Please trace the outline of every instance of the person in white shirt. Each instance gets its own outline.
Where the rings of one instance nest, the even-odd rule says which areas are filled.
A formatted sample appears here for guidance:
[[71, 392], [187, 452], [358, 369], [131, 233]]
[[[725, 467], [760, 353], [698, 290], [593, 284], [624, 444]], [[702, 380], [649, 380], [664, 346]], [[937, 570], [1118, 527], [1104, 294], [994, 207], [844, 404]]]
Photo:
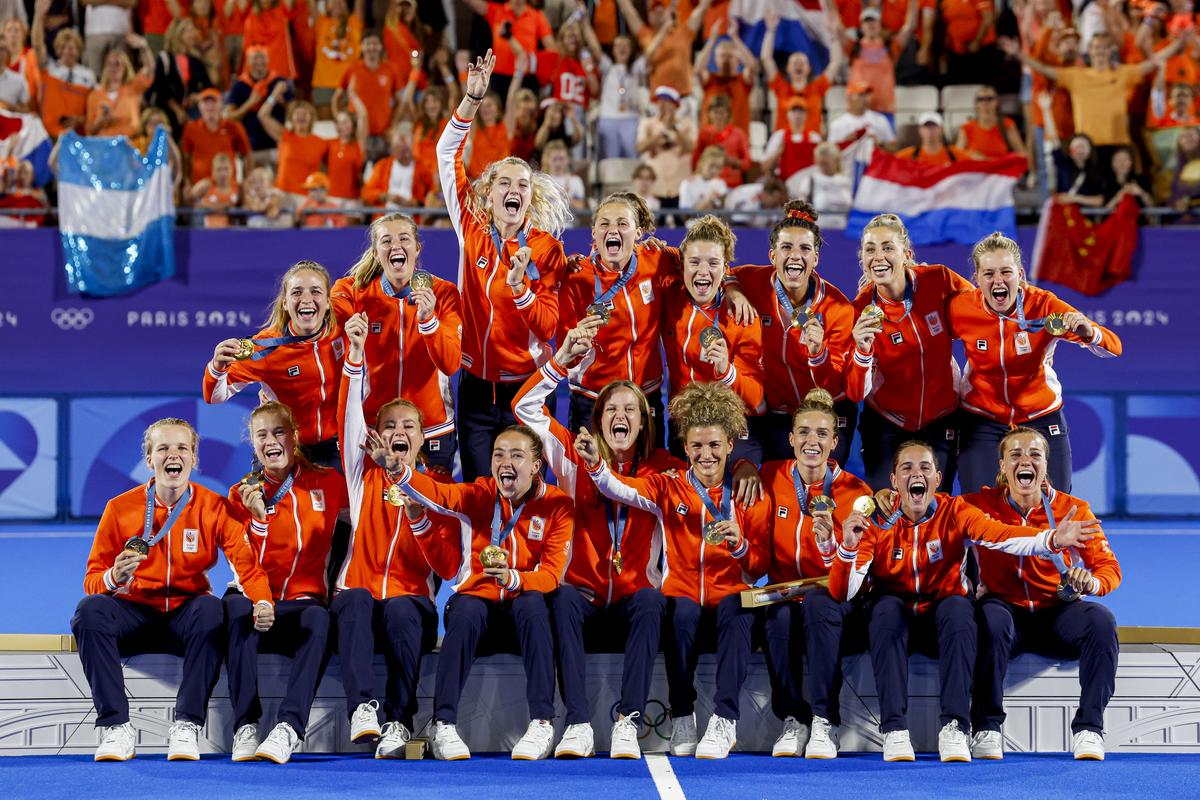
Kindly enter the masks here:
[[542, 165], [547, 173], [564, 191], [568, 197], [573, 210], [579, 212], [588, 211], [586, 191], [583, 181], [579, 176], [571, 172], [571, 157], [566, 145], [560, 140], [553, 140], [546, 145], [542, 153]]
[[679, 187], [679, 208], [697, 211], [721, 208], [729, 189], [725, 181], [718, 177], [725, 162], [725, 152], [720, 146], [712, 145], [704, 150], [698, 162], [695, 174], [682, 182]]
[[841, 152], [833, 142], [824, 142], [816, 147], [814, 167], [798, 173], [793, 181], [789, 181], [788, 192], [794, 198], [808, 200], [819, 213], [822, 228], [845, 229], [848, 213], [852, 205], [852, 186], [850, 178], [844, 173]]
[[768, 176], [760, 183], [749, 183], [731, 189], [725, 197], [724, 206], [731, 213], [730, 220], [732, 224], [753, 227], [769, 227], [771, 223], [778, 220], [782, 209], [789, 199], [787, 189], [784, 182], [775, 176]]
[[46, 50], [45, 23], [51, 0], [36, 0], [33, 23], [31, 30], [31, 43], [41, 68], [62, 82], [88, 89], [94, 88], [96, 84], [96, 74], [81, 62], [84, 50], [84, 42], [80, 35], [74, 28], [66, 27], [59, 30], [53, 40], [54, 58], [49, 57]]
[[[22, 112], [30, 112], [31, 106], [28, 86], [23, 72], [19, 72], [6, 68], [0, 68], [0, 109], [9, 111]], [[10, 57], [8, 49], [4, 41], [0, 39], [0, 63], [7, 64]]]
[[655, 116], [643, 118], [639, 124], [637, 140], [637, 151], [640, 158], [652, 167], [657, 177], [654, 194], [666, 208], [679, 207], [679, 193], [681, 184], [691, 172], [691, 158], [696, 139], [696, 126], [687, 116], [679, 116], [680, 94], [669, 86], [659, 86], [653, 93], [658, 112]]
[[[884, 114], [868, 109], [871, 90], [870, 85], [863, 81], [853, 81], [847, 87], [847, 110], [829, 122], [828, 141], [840, 144], [857, 137], [861, 132], [875, 143], [889, 150], [893, 149], [896, 138], [895, 130], [890, 120]], [[867, 146], [861, 154], [861, 159], [869, 161], [873, 148]]]
[[133, 32], [132, 11], [137, 5], [137, 0], [81, 0], [82, 5], [87, 7], [84, 24], [84, 36], [85, 44], [83, 61], [94, 74], [99, 73], [105, 53], [112, 47], [123, 43], [127, 34]]

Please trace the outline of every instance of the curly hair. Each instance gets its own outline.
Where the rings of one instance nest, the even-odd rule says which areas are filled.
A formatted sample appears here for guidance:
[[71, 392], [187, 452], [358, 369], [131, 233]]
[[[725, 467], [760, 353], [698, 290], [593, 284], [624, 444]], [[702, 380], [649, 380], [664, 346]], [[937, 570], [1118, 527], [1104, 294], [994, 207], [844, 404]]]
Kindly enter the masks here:
[[[911, 254], [912, 246], [907, 229], [903, 222], [897, 215], [889, 213], [877, 215], [871, 219], [863, 229], [862, 238], [865, 239], [866, 234], [870, 231], [877, 228], [885, 228], [898, 234], [902, 247]], [[872, 283], [867, 267], [860, 258], [861, 274], [858, 281], [858, 290], [860, 291]], [[860, 238], [860, 253], [861, 251], [861, 242]]]
[[531, 196], [525, 218], [536, 228], [559, 238], [564, 230], [574, 222], [574, 217], [567, 194], [551, 176], [544, 172], [535, 170], [523, 159], [511, 156], [490, 164], [472, 185], [467, 205], [469, 211], [482, 225], [491, 225], [492, 213], [490, 193], [499, 168], [506, 165], [518, 165], [530, 173]]
[[681, 443], [686, 444], [686, 434], [692, 428], [714, 426], [719, 427], [731, 438], [735, 438], [747, 432], [746, 406], [742, 399], [724, 384], [693, 382], [670, 399], [669, 412], [676, 425], [677, 435]]
[[724, 220], [712, 215], [705, 215], [694, 222], [687, 232], [679, 248], [681, 253], [685, 253], [691, 243], [708, 242], [716, 243], [722, 246], [726, 265], [733, 261], [737, 238]]
[[383, 274], [384, 268], [375, 256], [375, 247], [383, 231], [384, 226], [390, 223], [399, 222], [406, 223], [411, 229], [414, 238], [419, 248], [421, 244], [419, 229], [415, 220], [409, 215], [397, 212], [392, 212], [373, 221], [368, 229], [368, 246], [358, 261], [350, 268], [346, 274], [354, 279], [354, 286], [359, 289], [364, 288]]

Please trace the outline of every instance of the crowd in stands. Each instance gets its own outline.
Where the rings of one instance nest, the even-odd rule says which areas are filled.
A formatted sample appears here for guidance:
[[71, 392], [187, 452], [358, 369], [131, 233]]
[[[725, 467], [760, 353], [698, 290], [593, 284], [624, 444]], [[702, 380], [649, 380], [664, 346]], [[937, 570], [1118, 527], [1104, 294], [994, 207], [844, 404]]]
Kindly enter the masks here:
[[[723, 210], [753, 222], [755, 212], [803, 197], [834, 223], [850, 209], [854, 163], [848, 145], [863, 138], [899, 156], [930, 164], [1025, 154], [1029, 167], [1025, 188], [1089, 206], [1113, 206], [1128, 194], [1144, 206], [1200, 207], [1199, 37], [1190, 0], [565, 0], [0, 0], [0, 109], [39, 114], [51, 138], [70, 130], [86, 136], [124, 136], [144, 151], [159, 126], [169, 130], [178, 204], [195, 226], [338, 226], [365, 222], [367, 210], [441, 206], [434, 145], [461, 97], [467, 61], [491, 47], [497, 56], [496, 73], [468, 145], [467, 168], [473, 178], [499, 157], [519, 156], [552, 175], [582, 213], [606, 190], [636, 187], [656, 209]], [[10, 157], [3, 162], [2, 205], [35, 208], [54, 204], [54, 187], [34, 188], [28, 170]], [[974, 109], [947, 107], [947, 87], [962, 87]]]

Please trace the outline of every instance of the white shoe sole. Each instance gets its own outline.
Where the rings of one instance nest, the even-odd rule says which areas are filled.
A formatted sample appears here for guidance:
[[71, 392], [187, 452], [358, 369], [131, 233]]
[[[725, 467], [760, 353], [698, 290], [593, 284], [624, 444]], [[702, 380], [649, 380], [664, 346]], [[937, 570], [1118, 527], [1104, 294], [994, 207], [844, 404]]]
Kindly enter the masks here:
[[670, 748], [670, 755], [676, 757], [694, 757], [696, 752], [696, 744], [681, 748]]
[[586, 758], [594, 756], [594, 750], [585, 752], [581, 752], [573, 750], [564, 750], [560, 751], [555, 751], [554, 758]]
[[287, 764], [291, 757], [283, 758], [282, 760], [272, 755], [260, 752], [255, 755], [260, 759], [277, 764]]
[[915, 761], [915, 755], [905, 754], [890, 756], [892, 757], [885, 756], [883, 760], [890, 763], [899, 762], [911, 762]]
[[255, 754], [251, 755], [235, 756], [231, 756], [231, 761], [237, 763], [252, 762], [268, 757], [256, 752]]
[[791, 758], [800, 757], [800, 753], [797, 751], [773, 751], [771, 755], [777, 758], [785, 758], [789, 757]]
[[1076, 754], [1074, 757], [1075, 760], [1092, 761], [1105, 761], [1104, 755], [1098, 755], [1088, 753], [1090, 754]]
[[641, 758], [641, 753], [634, 753], [630, 752], [618, 753], [613, 752], [609, 754], [611, 759], [618, 759], [637, 760]]
[[351, 742], [357, 744], [367, 743], [378, 739], [381, 735], [381, 731], [378, 729], [361, 731], [356, 737], [351, 737]]
[[510, 759], [514, 760], [531, 761], [544, 760], [548, 757], [545, 756], [539, 757], [520, 755], [513, 754]]
[[1003, 760], [1003, 754], [978, 754], [972, 753], [972, 758], [978, 760], [997, 760], [995, 761]]
[[136, 757], [136, 753], [127, 757], [119, 755], [97, 755], [94, 757], [94, 761], [99, 762], [123, 762], [132, 759]]
[[183, 754], [175, 754], [173, 755], [168, 755], [168, 761], [199, 761], [199, 755]]
[[832, 760], [837, 758], [837, 753], [831, 754], [810, 754], [806, 753], [804, 758], [811, 760]]
[[373, 757], [378, 760], [391, 760], [404, 759], [406, 756], [403, 748], [396, 753], [392, 755], [376, 753]]
[[940, 759], [942, 763], [970, 763], [972, 759], [969, 755], [965, 756], [957, 755], [941, 755]]

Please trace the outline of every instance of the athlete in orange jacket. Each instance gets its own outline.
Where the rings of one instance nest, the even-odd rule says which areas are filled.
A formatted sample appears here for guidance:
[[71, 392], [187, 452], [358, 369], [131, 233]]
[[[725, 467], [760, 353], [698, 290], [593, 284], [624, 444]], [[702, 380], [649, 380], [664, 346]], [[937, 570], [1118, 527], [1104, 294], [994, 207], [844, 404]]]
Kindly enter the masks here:
[[[1110, 610], [1098, 603], [1080, 601], [1085, 595], [1104, 596], [1121, 584], [1121, 569], [1102, 531], [1088, 542], [1047, 559], [1015, 556], [991, 550], [979, 550], [980, 581], [986, 593], [976, 607], [980, 626], [972, 709], [974, 732], [971, 751], [975, 758], [1003, 758], [1004, 684], [1010, 657], [1015, 652], [1034, 652], [1060, 658], [1065, 654], [1078, 657], [1082, 695], [1072, 725], [1075, 759], [1104, 759], [1103, 713], [1113, 693], [1119, 648], [1115, 618]], [[963, 498], [994, 519], [1005, 523], [1052, 527], [1077, 507], [1085, 518], [1092, 515], [1087, 503], [1057, 490], [1047, 481], [1049, 444], [1042, 433], [1032, 428], [1017, 427], [1000, 441], [997, 486]]]
[[[362, 313], [369, 324], [365, 358], [370, 370], [362, 400], [364, 419], [374, 421], [381, 406], [397, 398], [410, 401], [420, 410], [425, 425], [423, 449], [430, 464], [451, 470], [456, 448], [454, 405], [450, 399], [450, 379], [459, 369], [462, 356], [462, 322], [460, 297], [453, 284], [419, 268], [420, 236], [416, 222], [406, 214], [392, 213], [373, 221], [369, 230], [371, 244], [351, 270], [334, 284], [332, 299], [335, 316], [343, 325], [353, 314]], [[420, 269], [421, 274], [415, 287], [412, 279]]]
[[569, 496], [538, 478], [543, 462], [541, 442], [536, 433], [522, 426], [513, 426], [498, 436], [494, 445], [491, 476], [462, 484], [440, 484], [402, 464], [396, 481], [403, 491], [432, 511], [457, 518], [460, 531], [438, 533], [439, 542], [427, 543], [456, 549], [462, 561], [445, 614], [445, 628], [435, 689], [432, 751], [436, 758], [453, 760], [471, 757], [456, 729], [458, 705], [481, 635], [493, 624], [514, 623], [526, 672], [526, 692], [531, 718], [530, 726], [511, 752], [515, 760], [547, 758], [553, 746], [554, 680], [553, 638], [545, 596], [559, 587], [570, 556], [573, 509]]
[[1106, 359], [1121, 355], [1122, 345], [1116, 334], [1095, 323], [1048, 291], [1026, 284], [1018, 243], [997, 232], [978, 242], [972, 252], [977, 288], [954, 297], [949, 306], [949, 323], [953, 336], [963, 341], [967, 362], [961, 383], [962, 401], [959, 480], [963, 492], [976, 492], [992, 479], [998, 443], [1014, 425], [1023, 425], [1041, 431], [1051, 445], [1047, 457], [1051, 485], [1070, 493], [1072, 483], [1072, 459], [1066, 419], [1062, 411], [1062, 388], [1052, 365], [1059, 340], [1075, 343]]
[[[771, 515], [771, 560], [768, 572], [769, 584], [827, 575], [836, 551], [838, 530], [857, 497], [870, 494], [869, 487], [829, 458], [838, 446], [838, 417], [828, 391], [813, 388], [797, 408], [789, 437], [794, 458], [764, 464], [761, 472]], [[840, 656], [845, 650], [842, 633], [847, 618], [852, 614], [862, 616], [861, 604], [835, 601], [825, 588], [816, 588], [805, 595], [803, 603], [781, 602], [766, 607], [767, 666], [772, 686], [772, 711], [785, 723], [771, 755], [834, 758], [838, 754], [831, 727], [840, 723], [838, 698], [841, 683]], [[801, 658], [807, 656], [810, 706], [801, 695]], [[855, 650], [866, 647], [854, 637]]]
[[[864, 276], [854, 306], [858, 317], [852, 332], [856, 345], [847, 361], [846, 390], [850, 400], [865, 402], [859, 422], [865, 478], [876, 490], [887, 486], [893, 455], [900, 442], [913, 438], [925, 441], [934, 448], [943, 480], [940, 491], [952, 489], [958, 448], [956, 419], [958, 367], [953, 359], [946, 304], [954, 294], [970, 289], [970, 283], [943, 265], [915, 266], [907, 231], [898, 217], [886, 213], [871, 220], [863, 230], [860, 255]], [[882, 310], [882, 316], [862, 312]]]
[[[233, 761], [247, 761], [262, 758], [285, 764], [304, 737], [311, 706], [324, 669], [329, 617], [325, 604], [327, 597], [326, 566], [339, 510], [344, 506], [345, 485], [340, 474], [331, 469], [315, 467], [299, 452], [298, 427], [289, 408], [275, 401], [257, 407], [250, 415], [249, 433], [256, 460], [263, 468], [230, 489], [229, 496], [235, 517], [250, 526], [249, 547], [267, 576], [275, 606], [276, 624], [262, 638], [253, 625], [251, 601], [233, 589], [224, 596], [228, 634], [227, 673], [234, 719]], [[293, 656], [285, 695], [277, 712], [277, 723], [260, 745], [256, 727], [262, 715], [257, 678], [260, 643], [269, 651]]]
[[822, 240], [815, 209], [805, 201], [790, 201], [785, 208], [785, 215], [770, 231], [770, 266], [743, 266], [734, 270], [738, 284], [761, 314], [763, 380], [767, 412], [751, 421], [763, 450], [763, 461], [785, 459], [791, 455], [787, 435], [792, 429], [792, 416], [813, 387], [824, 389], [835, 399], [838, 447], [831, 455], [840, 463], [845, 463], [858, 418], [857, 404], [847, 399], [844, 384], [845, 363], [854, 344], [850, 334], [856, 313], [842, 292], [816, 273]]
[[[374, 430], [367, 425], [363, 397], [369, 366], [362, 361], [371, 338], [367, 316], [360, 313], [347, 318], [344, 327], [349, 345], [339, 401], [339, 416], [343, 421], [343, 470], [350, 499], [351, 533], [347, 556], [338, 577], [331, 611], [337, 622], [339, 655], [347, 701], [351, 742], [377, 739], [376, 758], [400, 758], [414, 728], [420, 660], [436, 643], [437, 625], [435, 573], [449, 578], [458, 570], [458, 560], [430, 563], [418, 538], [438, 527], [458, 532], [458, 524], [450, 518], [426, 514], [424, 507], [404, 495], [378, 460], [386, 461], [389, 456], [417, 469], [424, 469], [423, 448], [425, 426], [420, 409], [410, 400], [395, 399], [378, 407]], [[386, 654], [388, 674], [383, 709], [374, 697], [374, 657], [377, 647]], [[439, 480], [450, 480], [444, 471], [435, 467], [427, 473]]]
[[897, 449], [891, 487], [899, 495], [899, 508], [883, 519], [881, 514], [870, 518], [856, 509], [843, 523], [841, 544], [830, 573], [830, 593], [839, 600], [853, 598], [869, 574], [874, 591], [869, 624], [870, 651], [879, 694], [885, 761], [914, 760], [906, 721], [909, 636], [917, 636], [916, 648], [927, 650], [935, 640], [941, 679], [941, 729], [938, 748], [942, 761], [969, 761], [968, 729], [971, 676], [976, 654], [976, 624], [962, 569], [968, 545], [977, 545], [1018, 555], [1050, 555], [1090, 540], [1100, 527], [1095, 519], [1077, 519], [1078, 509], [1066, 514], [1055, 528], [1041, 530], [996, 522], [961, 498], [933, 492], [942, 480], [932, 447], [915, 439]]
[[303, 259], [284, 273], [268, 325], [252, 337], [253, 346], [243, 352], [245, 339], [225, 339], [217, 345], [203, 378], [203, 393], [207, 403], [224, 403], [250, 383], [258, 382], [266, 396], [296, 410], [301, 442], [307, 457], [316, 464], [335, 467], [338, 461], [336, 405], [344, 346], [330, 308], [330, 276], [322, 265]]
[[473, 186], [461, 161], [472, 121], [487, 90], [495, 59], [490, 52], [469, 66], [464, 97], [438, 141], [437, 152], [442, 187], [449, 216], [460, 243], [458, 282], [464, 305], [462, 372], [459, 387], [460, 451], [464, 478], [469, 481], [488, 473], [494, 437], [514, 420], [510, 404], [522, 382], [553, 353], [549, 343], [557, 331], [559, 313], [558, 290], [566, 268], [560, 234], [573, 219], [566, 195], [548, 175], [534, 171], [520, 158], [507, 158], [489, 165]]
[[[637, 478], [616, 474], [600, 456], [595, 438], [585, 430], [578, 433], [575, 444], [598, 490], [606, 497], [658, 516], [665, 533], [663, 593], [667, 596], [667, 639], [664, 647], [673, 727], [670, 745], [672, 754], [724, 759], [735, 744], [739, 692], [746, 675], [751, 649], [752, 609], [742, 608], [739, 594], [765, 571], [770, 554], [765, 534], [767, 507], [762, 500], [748, 507], [733, 503], [732, 482], [725, 476], [735, 437], [745, 426], [744, 404], [728, 387], [713, 383], [694, 383], [673, 396], [670, 409], [689, 458], [690, 468], [683, 474]], [[696, 694], [693, 679], [698, 656], [696, 640], [700, 625], [716, 626], [717, 660], [715, 710], [702, 740], [697, 745], [694, 712]]]
[[188, 422], [172, 418], [154, 422], [143, 436], [145, 460], [154, 475], [148, 484], [136, 487], [109, 501], [97, 528], [84, 579], [85, 598], [78, 605], [71, 624], [78, 645], [81, 664], [92, 691], [101, 736], [95, 760], [126, 760], [133, 757], [136, 733], [129, 721], [129, 703], [125, 693], [119, 644], [138, 634], [176, 643], [184, 652], [184, 666], [177, 696], [175, 722], [168, 732], [168, 760], [198, 760], [198, 737], [219, 670], [225, 610], [220, 600], [211, 594], [206, 571], [215, 565], [219, 548], [236, 571], [244, 594], [254, 602], [255, 626], [261, 631], [269, 630], [275, 618], [269, 581], [246, 544], [246, 526], [233, 515], [228, 500], [189, 480], [198, 450], [198, 435]]
[[[585, 757], [595, 753], [588, 705], [585, 642], [615, 647], [626, 654], [621, 693], [611, 737], [610, 755], [615, 758], [640, 758], [636, 718], [644, 712], [666, 603], [660, 590], [663, 535], [660, 519], [652, 513], [613, 502], [599, 494], [574, 448], [575, 437], [549, 414], [544, 403], [571, 371], [568, 366], [594, 352], [596, 334], [602, 323], [591, 315], [578, 327], [567, 332], [556, 356], [527, 381], [513, 404], [516, 417], [540, 436], [546, 458], [561, 487], [574, 502], [574, 537], [564, 582], [550, 597], [557, 647], [560, 686], [567, 711], [566, 728], [555, 755]], [[621, 380], [601, 389], [589, 425], [603, 441], [608, 463], [622, 473], [644, 478], [682, 467], [682, 463], [655, 446], [657, 436], [648, 399], [631, 381]], [[612, 631], [627, 631], [623, 641], [611, 635]]]

